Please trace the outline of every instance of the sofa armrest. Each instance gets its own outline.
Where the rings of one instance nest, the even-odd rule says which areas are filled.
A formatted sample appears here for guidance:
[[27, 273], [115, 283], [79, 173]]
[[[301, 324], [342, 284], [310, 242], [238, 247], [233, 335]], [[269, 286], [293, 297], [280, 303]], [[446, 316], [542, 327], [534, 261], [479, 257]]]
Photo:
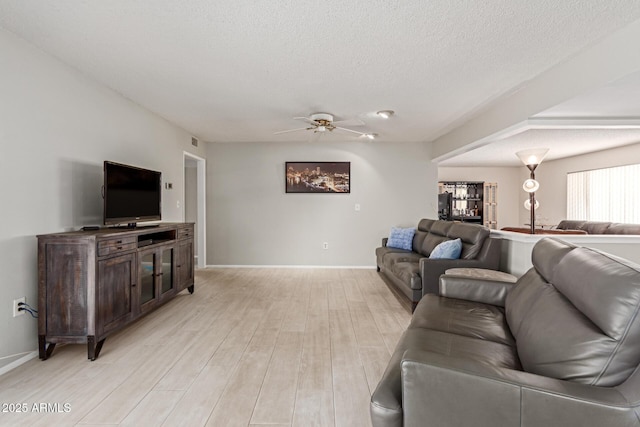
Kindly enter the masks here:
[[616, 387], [598, 387], [544, 377], [524, 372], [493, 366], [466, 358], [408, 349], [403, 355], [402, 368], [402, 390], [404, 427], [422, 426], [427, 419], [435, 425], [514, 426], [574, 426], [597, 425], [617, 426], [638, 425], [634, 409], [638, 409], [640, 402], [631, 403]]
[[388, 238], [389, 237], [384, 237], [386, 238], [382, 238], [382, 247], [386, 247], [387, 246]]
[[502, 241], [499, 239], [488, 237], [478, 255], [475, 259], [436, 259], [424, 258], [420, 260], [420, 270], [422, 281], [422, 295], [430, 293], [439, 294], [439, 278], [447, 269], [454, 268], [481, 268], [493, 270], [497, 270], [499, 265]]
[[439, 281], [439, 295], [446, 297], [460, 299], [484, 303], [496, 306], [504, 307], [506, 296], [515, 284], [507, 282], [484, 279], [463, 277], [450, 275], [441, 275]]
[[484, 263], [476, 259], [465, 260], [467, 259], [441, 259], [421, 258], [419, 262], [420, 272], [422, 280], [422, 295], [430, 293], [435, 294], [439, 294], [439, 282], [440, 276], [444, 274], [446, 270], [453, 268], [487, 268]]

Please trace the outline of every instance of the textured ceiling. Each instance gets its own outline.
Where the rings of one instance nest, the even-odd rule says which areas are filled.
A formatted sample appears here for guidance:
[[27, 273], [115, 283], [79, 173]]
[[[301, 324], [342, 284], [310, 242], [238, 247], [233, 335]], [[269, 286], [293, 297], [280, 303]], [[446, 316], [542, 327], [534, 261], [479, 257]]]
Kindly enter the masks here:
[[[46, 2], [39, 0], [0, 0], [0, 25], [111, 88], [208, 142], [307, 140], [306, 132], [272, 135], [278, 131], [302, 126], [290, 118], [320, 111], [332, 113], [338, 118], [361, 118], [366, 124], [357, 130], [379, 133], [381, 142], [429, 141], [467, 120], [477, 111], [544, 71], [640, 17], [640, 3], [636, 0], [528, 0], [409, 1], [355, 0], [294, 1], [254, 0], [119, 0], [101, 1], [71, 0]], [[398, 114], [386, 121], [375, 117], [374, 111], [391, 108]], [[341, 139], [352, 139], [347, 133]]]

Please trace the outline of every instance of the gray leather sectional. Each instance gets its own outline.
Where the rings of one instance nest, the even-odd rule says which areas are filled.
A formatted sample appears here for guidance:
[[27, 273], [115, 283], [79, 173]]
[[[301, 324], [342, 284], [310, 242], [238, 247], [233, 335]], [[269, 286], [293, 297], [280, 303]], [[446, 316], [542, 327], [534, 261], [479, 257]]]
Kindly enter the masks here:
[[532, 254], [533, 267], [514, 284], [443, 275], [440, 285], [440, 295], [425, 295], [418, 305], [408, 328], [400, 340], [385, 372], [371, 399], [371, 414], [374, 427], [449, 426], [559, 426], [640, 426], [640, 266], [596, 250], [572, 245], [553, 238], [544, 238], [535, 245]]
[[[382, 246], [376, 249], [376, 259], [378, 271], [382, 272], [398, 290], [408, 297], [414, 307], [424, 294], [431, 293], [438, 293], [438, 279], [447, 269], [464, 267], [473, 268], [498, 269], [501, 249], [501, 241], [490, 237], [490, 230], [486, 227], [474, 224], [428, 219], [422, 219], [419, 223], [412, 244], [412, 251], [387, 247], [387, 238], [382, 239]], [[430, 259], [429, 255], [440, 242], [461, 238], [463, 248], [460, 259]]]
[[561, 230], [577, 230], [584, 231], [588, 234], [623, 234], [640, 235], [640, 224], [615, 223], [611, 222], [590, 221], [576, 220], [563, 220], [557, 225], [556, 229]]

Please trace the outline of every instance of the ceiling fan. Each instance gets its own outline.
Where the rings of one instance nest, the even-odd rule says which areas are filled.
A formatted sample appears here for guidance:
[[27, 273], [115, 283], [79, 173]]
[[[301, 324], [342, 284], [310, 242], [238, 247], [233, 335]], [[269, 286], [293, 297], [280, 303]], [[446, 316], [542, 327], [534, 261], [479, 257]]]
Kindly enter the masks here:
[[307, 117], [294, 117], [293, 120], [300, 120], [305, 122], [309, 125], [305, 127], [275, 132], [274, 135], [275, 135], [299, 131], [311, 131], [318, 136], [320, 136], [327, 132], [332, 132], [335, 130], [348, 132], [356, 134], [362, 137], [366, 137], [370, 139], [374, 139], [376, 134], [366, 133], [339, 126], [336, 125], [339, 124], [345, 126], [361, 126], [365, 123], [358, 119], [334, 121], [333, 115], [326, 113], [315, 113]]

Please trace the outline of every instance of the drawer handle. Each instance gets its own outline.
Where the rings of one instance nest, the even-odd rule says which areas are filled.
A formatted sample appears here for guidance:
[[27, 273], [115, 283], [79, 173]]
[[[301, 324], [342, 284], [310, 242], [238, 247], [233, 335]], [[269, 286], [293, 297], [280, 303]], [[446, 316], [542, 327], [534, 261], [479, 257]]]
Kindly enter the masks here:
[[117, 246], [116, 249], [118, 250], [120, 250], [124, 247], [120, 246]]
[[116, 241], [117, 244], [121, 244], [122, 242], [122, 240], [120, 240]]

